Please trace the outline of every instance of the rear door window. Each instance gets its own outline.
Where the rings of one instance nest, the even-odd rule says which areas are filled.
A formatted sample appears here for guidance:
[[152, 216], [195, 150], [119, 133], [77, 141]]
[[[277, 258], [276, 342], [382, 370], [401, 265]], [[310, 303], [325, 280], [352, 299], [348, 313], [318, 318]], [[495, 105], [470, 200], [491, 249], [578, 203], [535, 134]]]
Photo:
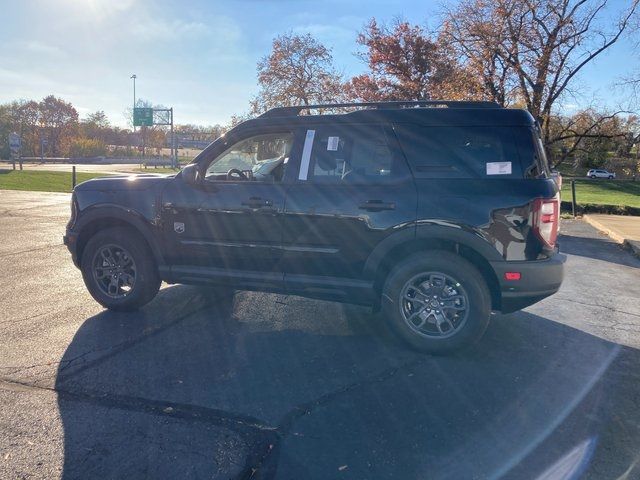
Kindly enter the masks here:
[[396, 124], [394, 128], [402, 149], [416, 178], [522, 178], [523, 174], [515, 138], [511, 127], [427, 127], [415, 125], [402, 125]]
[[399, 155], [393, 144], [389, 143], [385, 129], [377, 125], [353, 125], [349, 126], [340, 125], [333, 127], [325, 127], [317, 129], [314, 139], [310, 158], [308, 179], [316, 183], [339, 184], [374, 184], [385, 183], [408, 177], [408, 172], [405, 162]]

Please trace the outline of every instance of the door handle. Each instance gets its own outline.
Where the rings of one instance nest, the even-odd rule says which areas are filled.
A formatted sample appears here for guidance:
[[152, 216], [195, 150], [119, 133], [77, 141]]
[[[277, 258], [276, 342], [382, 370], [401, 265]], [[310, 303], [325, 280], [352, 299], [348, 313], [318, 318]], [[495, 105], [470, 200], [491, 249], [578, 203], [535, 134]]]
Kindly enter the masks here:
[[395, 210], [395, 202], [384, 202], [380, 200], [369, 200], [357, 206], [360, 209], [375, 212], [379, 211], [388, 210]]
[[262, 208], [267, 207], [273, 207], [273, 202], [267, 199], [263, 199], [259, 197], [252, 197], [247, 200], [242, 202], [242, 205], [254, 209]]

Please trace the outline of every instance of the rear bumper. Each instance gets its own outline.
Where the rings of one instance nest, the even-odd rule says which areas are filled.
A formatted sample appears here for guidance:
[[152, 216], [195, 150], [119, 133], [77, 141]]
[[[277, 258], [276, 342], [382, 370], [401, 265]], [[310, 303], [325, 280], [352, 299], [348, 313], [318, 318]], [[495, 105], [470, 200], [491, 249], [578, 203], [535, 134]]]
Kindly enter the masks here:
[[[564, 277], [564, 264], [567, 256], [557, 253], [547, 260], [516, 262], [490, 262], [499, 280], [501, 295], [501, 313], [509, 313], [527, 307], [557, 292], [560, 287]], [[521, 274], [520, 280], [513, 281], [505, 280], [505, 272], [517, 272]]]

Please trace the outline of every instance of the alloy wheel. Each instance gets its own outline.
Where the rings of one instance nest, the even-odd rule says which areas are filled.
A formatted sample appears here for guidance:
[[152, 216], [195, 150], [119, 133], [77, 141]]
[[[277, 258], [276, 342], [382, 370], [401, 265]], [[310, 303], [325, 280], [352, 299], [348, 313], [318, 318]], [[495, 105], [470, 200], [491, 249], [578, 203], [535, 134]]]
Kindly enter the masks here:
[[134, 259], [127, 250], [120, 246], [112, 244], [99, 247], [94, 255], [92, 262], [92, 271], [94, 279], [102, 292], [112, 298], [123, 298], [130, 294], [133, 290], [136, 280], [136, 265]]
[[402, 317], [409, 328], [417, 334], [431, 338], [448, 338], [460, 331], [466, 323], [469, 312], [469, 302], [467, 293], [457, 280], [446, 274], [439, 272], [425, 272], [416, 275], [406, 282], [400, 293], [400, 309]]

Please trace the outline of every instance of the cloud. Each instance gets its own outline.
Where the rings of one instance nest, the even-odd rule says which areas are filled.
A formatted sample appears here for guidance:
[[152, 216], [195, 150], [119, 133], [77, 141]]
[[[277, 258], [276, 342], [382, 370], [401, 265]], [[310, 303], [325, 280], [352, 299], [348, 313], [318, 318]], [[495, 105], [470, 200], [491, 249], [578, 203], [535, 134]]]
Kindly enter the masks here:
[[158, 18], [150, 18], [140, 22], [136, 22], [132, 25], [130, 33], [138, 39], [144, 41], [172, 41], [183, 38], [192, 38], [206, 36], [210, 34], [212, 30], [208, 26], [201, 22], [191, 21], [185, 21], [177, 19], [170, 20]]
[[23, 49], [30, 53], [38, 55], [45, 55], [51, 57], [63, 57], [67, 55], [65, 51], [58, 47], [54, 45], [50, 44], [46, 44], [36, 40], [31, 40], [26, 42], [21, 42], [18, 46], [19, 49]]
[[[68, 13], [84, 16], [86, 18], [88, 14], [93, 21], [99, 21], [107, 19], [112, 16], [131, 10], [136, 6], [136, 0], [59, 0], [55, 6], [56, 10], [60, 8], [66, 8]], [[42, 2], [43, 7], [52, 7], [51, 2], [47, 1]]]
[[295, 22], [296, 26], [291, 30], [295, 33], [309, 33], [322, 41], [334, 44], [353, 43], [364, 22], [364, 18], [353, 16], [343, 16], [324, 22], [318, 22], [317, 19], [310, 18], [306, 15], [296, 15], [297, 19]]

